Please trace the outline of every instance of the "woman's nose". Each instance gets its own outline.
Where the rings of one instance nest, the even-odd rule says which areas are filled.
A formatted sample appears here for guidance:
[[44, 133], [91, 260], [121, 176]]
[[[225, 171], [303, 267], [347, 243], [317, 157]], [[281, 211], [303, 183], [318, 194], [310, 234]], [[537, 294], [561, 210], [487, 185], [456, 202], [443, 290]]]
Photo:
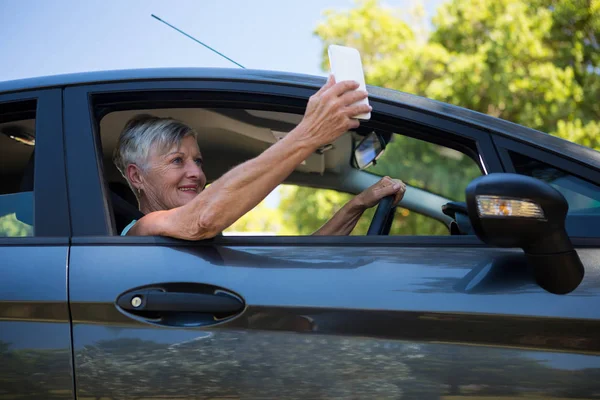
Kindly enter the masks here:
[[190, 162], [187, 169], [186, 170], [186, 174], [188, 178], [193, 178], [198, 179], [202, 174], [202, 170], [200, 166], [195, 162]]

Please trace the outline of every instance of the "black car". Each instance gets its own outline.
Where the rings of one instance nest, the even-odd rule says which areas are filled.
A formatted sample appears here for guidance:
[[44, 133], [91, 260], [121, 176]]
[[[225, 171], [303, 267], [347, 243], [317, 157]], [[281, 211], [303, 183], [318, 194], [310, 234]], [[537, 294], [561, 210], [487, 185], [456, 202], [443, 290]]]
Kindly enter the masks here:
[[[324, 82], [324, 78], [275, 72], [220, 69], [154, 69], [65, 75], [0, 83], [0, 399], [296, 399], [329, 398], [373, 399], [504, 398], [600, 398], [600, 153], [522, 126], [454, 106], [382, 88], [368, 87], [373, 117], [305, 161], [284, 183], [356, 194], [380, 179], [360, 156], [365, 148], [378, 156], [377, 166], [398, 162], [383, 149], [407, 140], [428, 148], [440, 164], [471, 178], [447, 183], [461, 195], [427, 191], [427, 185], [411, 184], [397, 209], [382, 203], [375, 213], [368, 234], [345, 237], [225, 233], [210, 240], [191, 242], [162, 237], [119, 236], [124, 226], [139, 215], [134, 198], [111, 160], [120, 130], [131, 116], [141, 112], [178, 118], [198, 131], [209, 183], [239, 163], [258, 155], [299, 123], [308, 99]], [[422, 235], [390, 235], [397, 216], [410, 213], [439, 227]], [[405, 167], [404, 180], [426, 167], [417, 164]]]

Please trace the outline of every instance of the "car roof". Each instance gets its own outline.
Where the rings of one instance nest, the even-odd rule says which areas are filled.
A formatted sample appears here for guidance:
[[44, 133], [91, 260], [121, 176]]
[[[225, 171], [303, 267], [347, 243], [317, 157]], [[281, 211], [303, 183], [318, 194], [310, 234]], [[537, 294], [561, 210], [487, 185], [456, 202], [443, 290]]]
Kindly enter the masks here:
[[[0, 82], [0, 94], [19, 91], [36, 90], [44, 88], [63, 87], [78, 85], [107, 83], [124, 81], [151, 80], [217, 79], [275, 83], [303, 87], [318, 88], [326, 82], [324, 77], [288, 72], [246, 69], [220, 68], [150, 68], [148, 69], [134, 69], [87, 72], [47, 76]], [[407, 93], [374, 86], [367, 86], [371, 98], [394, 103], [423, 112], [456, 120], [517, 140], [567, 156], [575, 161], [600, 169], [600, 152], [548, 134], [514, 123], [468, 109]]]

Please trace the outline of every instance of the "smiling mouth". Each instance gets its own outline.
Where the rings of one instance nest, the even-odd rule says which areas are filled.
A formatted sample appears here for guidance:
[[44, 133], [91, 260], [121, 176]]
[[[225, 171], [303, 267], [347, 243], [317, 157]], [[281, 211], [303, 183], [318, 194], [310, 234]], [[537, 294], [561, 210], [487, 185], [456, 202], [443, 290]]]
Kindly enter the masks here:
[[197, 192], [197, 188], [178, 188], [179, 191], [188, 192], [198, 193]]

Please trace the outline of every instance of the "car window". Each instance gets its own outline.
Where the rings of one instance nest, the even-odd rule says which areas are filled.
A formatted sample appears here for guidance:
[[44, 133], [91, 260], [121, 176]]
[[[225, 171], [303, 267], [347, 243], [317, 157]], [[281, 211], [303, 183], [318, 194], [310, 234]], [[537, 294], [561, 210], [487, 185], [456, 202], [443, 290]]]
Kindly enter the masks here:
[[391, 227], [389, 235], [417, 235], [436, 236], [449, 235], [450, 233], [448, 227], [442, 222], [431, 217], [404, 208], [398, 207], [395, 214]]
[[382, 176], [388, 175], [393, 178], [400, 179], [412, 186], [437, 194], [454, 201], [465, 201], [465, 189], [472, 180], [482, 174], [477, 162], [466, 154], [450, 148], [399, 134], [395, 134], [390, 142], [386, 147], [384, 152], [375, 164], [366, 169], [369, 172]]
[[[284, 132], [289, 132], [301, 119], [300, 115], [273, 111], [218, 108], [168, 108], [170, 109], [119, 110], [108, 113], [98, 122], [103, 154], [103, 168], [113, 210], [115, 233], [119, 234], [133, 219], [140, 219], [134, 214], [138, 206], [136, 198], [116, 167], [112, 157], [116, 149], [119, 135], [128, 120], [139, 114], [150, 114], [154, 116], [175, 118], [193, 127], [198, 134], [198, 142], [203, 158], [202, 170], [210, 183], [235, 166], [259, 154], [277, 141]], [[464, 200], [464, 190], [469, 182], [481, 173], [477, 163], [460, 151], [395, 134], [395, 139], [391, 142], [375, 167], [370, 167], [369, 172], [399, 178], [411, 185], [443, 196], [450, 200]], [[341, 191], [341, 182], [339, 191], [320, 189], [305, 186], [281, 185], [265, 200], [223, 232], [226, 235], [310, 235], [328, 221], [353, 195]], [[346, 169], [352, 152], [352, 135], [344, 135], [329, 149], [313, 154], [295, 169], [295, 173], [303, 177], [307, 185], [333, 187], [336, 183], [326, 182], [328, 173], [338, 174]], [[442, 222], [408, 209], [398, 208], [390, 230], [390, 235], [448, 235], [448, 229]], [[366, 234], [376, 207], [362, 215], [352, 235]]]
[[[269, 196], [252, 210], [223, 232], [224, 235], [252, 235], [287, 236], [310, 235], [316, 231], [322, 226], [340, 209], [353, 198], [353, 195], [329, 189], [321, 189], [309, 187], [292, 185], [279, 185]], [[449, 235], [448, 228], [440, 221], [398, 206], [390, 231], [390, 235]], [[375, 206], [364, 213], [353, 230], [352, 235], [366, 235], [375, 211]]]
[[[0, 237], [25, 237], [34, 235], [33, 210], [33, 161], [35, 141], [35, 115], [28, 115], [27, 119], [21, 119], [13, 120], [6, 118], [0, 120]], [[35, 102], [27, 107], [35, 111]]]
[[600, 215], [600, 187], [557, 168], [519, 153], [508, 151], [516, 172], [520, 174], [527, 175], [541, 180], [549, 184], [560, 192], [565, 198], [569, 205], [569, 214], [588, 214], [592, 213]]

